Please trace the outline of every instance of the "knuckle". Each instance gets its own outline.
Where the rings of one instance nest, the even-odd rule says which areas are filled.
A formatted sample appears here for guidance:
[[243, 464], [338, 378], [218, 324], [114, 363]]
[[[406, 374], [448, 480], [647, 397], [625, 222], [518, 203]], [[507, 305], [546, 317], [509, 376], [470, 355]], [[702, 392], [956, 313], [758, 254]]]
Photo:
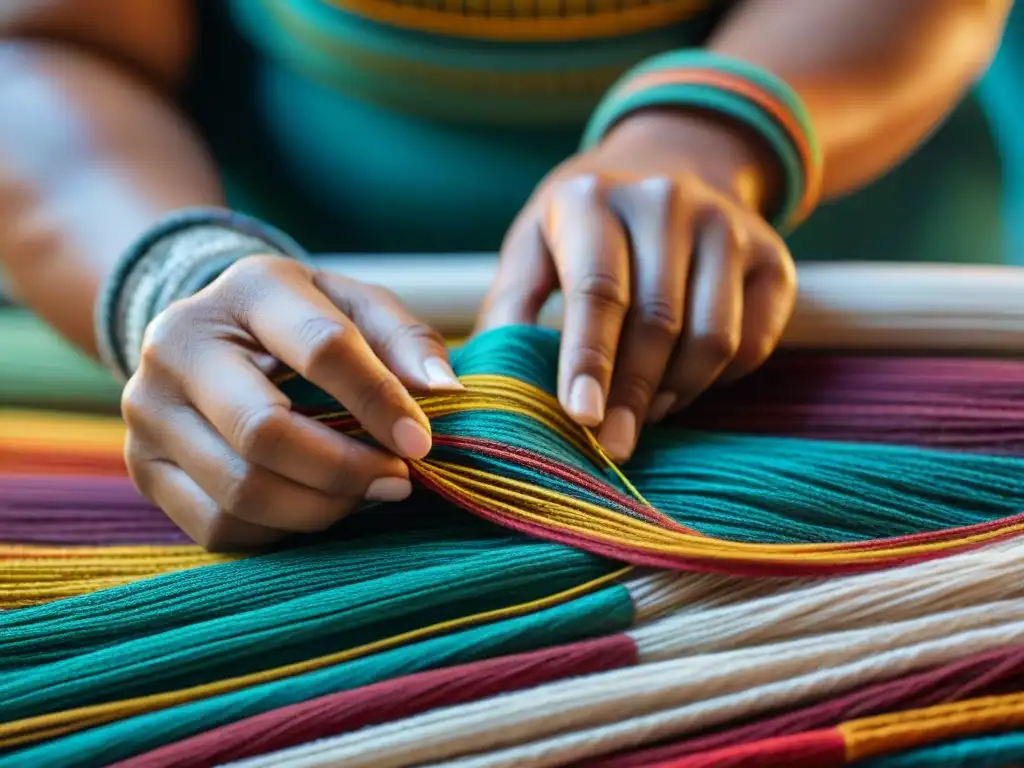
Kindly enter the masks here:
[[289, 267], [292, 260], [269, 254], [258, 254], [244, 257], [231, 264], [221, 275], [221, 282], [228, 284], [232, 284], [240, 282], [247, 283], [253, 280], [263, 279], [268, 275]]
[[358, 413], [364, 413], [376, 411], [383, 409], [391, 410], [398, 409], [400, 397], [395, 382], [385, 376], [373, 376], [366, 379], [357, 392], [355, 405]]
[[148, 500], [152, 502], [153, 498], [149, 473], [145, 471], [148, 460], [148, 456], [136, 435], [129, 431], [125, 441], [123, 454], [129, 476], [138, 491]]
[[645, 408], [655, 395], [656, 383], [640, 376], [630, 376], [623, 384], [614, 395], [614, 399], [621, 400], [637, 409]]
[[739, 225], [736, 216], [725, 201], [714, 199], [704, 199], [697, 204], [696, 218], [705, 232], [719, 232], [727, 248], [734, 249], [746, 239], [746, 228]]
[[241, 462], [228, 462], [221, 477], [222, 491], [220, 495], [222, 499], [221, 505], [224, 512], [235, 517], [251, 520], [261, 518], [268, 502], [266, 495], [259, 492], [260, 480], [258, 470]]
[[601, 179], [598, 174], [587, 172], [574, 174], [558, 181], [553, 184], [550, 191], [552, 203], [556, 205], [574, 205], [596, 203], [600, 195]]
[[186, 302], [179, 302], [171, 305], [150, 322], [145, 332], [140, 351], [140, 366], [157, 370], [169, 370], [175, 367], [175, 350], [183, 346], [182, 343], [194, 328], [195, 320]]
[[196, 301], [207, 302], [210, 313], [220, 317], [226, 317], [237, 321], [253, 311], [273, 292], [275, 283], [298, 272], [307, 271], [308, 267], [295, 260], [273, 255], [252, 255], [236, 261], [223, 272], [220, 277], [193, 297]]
[[648, 332], [654, 332], [674, 338], [682, 332], [684, 322], [682, 309], [666, 297], [652, 297], [643, 301], [637, 309], [637, 321]]
[[623, 312], [628, 308], [629, 302], [625, 283], [613, 274], [607, 272], [595, 271], [582, 276], [574, 285], [571, 292], [574, 297], [597, 307], [617, 312]]
[[713, 329], [703, 332], [694, 338], [694, 344], [695, 350], [703, 359], [717, 362], [731, 360], [739, 349], [741, 341], [738, 331], [731, 329]]
[[785, 244], [781, 242], [777, 244], [769, 244], [766, 249], [768, 254], [764, 261], [768, 270], [778, 285], [779, 289], [795, 296], [798, 278], [795, 264]]
[[429, 327], [419, 323], [401, 323], [391, 330], [383, 341], [385, 349], [392, 350], [409, 343], [420, 346], [428, 345], [443, 344], [443, 338], [435, 331]]
[[359, 291], [366, 297], [372, 299], [377, 303], [388, 304], [399, 306], [403, 303], [397, 293], [391, 289], [385, 286], [356, 283], [355, 281], [350, 281], [354, 289]]
[[686, 182], [680, 183], [675, 179], [665, 176], [652, 176], [645, 178], [636, 185], [636, 189], [645, 204], [659, 208], [666, 209], [674, 205], [675, 200], [681, 190], [686, 188]]
[[194, 532], [190, 534], [197, 544], [210, 552], [222, 552], [232, 549], [237, 541], [236, 531], [238, 526], [238, 521], [223, 511], [219, 510]]
[[261, 458], [272, 455], [282, 444], [290, 422], [290, 413], [284, 405], [273, 405], [268, 407], [241, 413], [233, 427], [233, 443], [240, 456], [248, 461], [257, 461]]
[[141, 380], [141, 376], [137, 373], [129, 379], [122, 392], [121, 401], [121, 411], [123, 420], [130, 428], [138, 424], [147, 414], [149, 410], [148, 403]]
[[599, 378], [606, 377], [614, 368], [614, 356], [610, 350], [600, 346], [584, 342], [575, 348], [574, 353], [576, 369], [599, 373]]
[[767, 334], [759, 334], [749, 338], [744, 338], [733, 360], [733, 364], [741, 374], [751, 372], [769, 358], [774, 351], [777, 342], [775, 338]]
[[335, 523], [343, 516], [345, 511], [341, 502], [337, 501], [332, 504], [321, 502], [300, 507], [297, 514], [290, 517], [288, 527], [291, 530], [304, 533], [313, 533], [325, 530]]
[[304, 321], [297, 330], [297, 336], [304, 352], [302, 364], [303, 369], [298, 372], [305, 376], [315, 375], [315, 372], [331, 366], [339, 360], [347, 356], [348, 348], [350, 341], [347, 329], [338, 322], [322, 317], [316, 317]]
[[337, 467], [325, 484], [324, 492], [331, 497], [358, 497], [364, 493], [369, 483], [366, 478], [362, 477], [349, 466], [343, 465]]

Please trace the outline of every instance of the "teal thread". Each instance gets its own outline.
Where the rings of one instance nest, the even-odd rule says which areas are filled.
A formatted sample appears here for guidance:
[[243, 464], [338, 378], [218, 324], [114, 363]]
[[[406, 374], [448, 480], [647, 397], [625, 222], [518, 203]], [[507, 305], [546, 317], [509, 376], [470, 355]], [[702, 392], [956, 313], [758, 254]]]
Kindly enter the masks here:
[[1008, 768], [1024, 761], [1024, 732], [1017, 731], [1009, 733], [968, 738], [910, 750], [899, 754], [866, 760], [856, 764], [864, 768]]
[[0, 757], [0, 768], [20, 768], [27, 765], [58, 765], [64, 768], [94, 768], [248, 717], [291, 704], [417, 672], [563, 644], [625, 631], [633, 621], [633, 608], [627, 589], [616, 585], [559, 606], [528, 615], [435, 638], [293, 677], [123, 720]]
[[[524, 538], [477, 519], [434, 496], [419, 494], [407, 503], [363, 509], [312, 544], [238, 562], [174, 574], [47, 605], [0, 614], [0, 716], [6, 721], [178, 688], [345, 649], [475, 611], [509, 606], [584, 583], [619, 566], [565, 547]], [[624, 470], [644, 496], [665, 513], [704, 534], [736, 540], [778, 543], [848, 541], [915, 533], [1000, 519], [1024, 508], [1024, 459], [953, 453], [906, 447], [699, 433], [653, 428], [644, 432], [635, 458]], [[0, 765], [98, 765], [286, 704], [419, 670], [621, 631], [633, 620], [626, 590], [616, 587], [544, 612], [417, 643], [325, 669], [106, 725], [6, 755]], [[488, 373], [515, 377], [552, 394], [556, 391], [559, 334], [534, 327], [509, 327], [480, 335], [452, 355], [458, 374]], [[527, 449], [595, 475], [603, 472], [575, 447], [528, 417], [488, 411], [465, 411], [434, 421], [435, 434], [483, 438]], [[592, 499], [580, 486], [538, 475], [518, 463], [449, 452], [446, 456], [578, 497]], [[300, 406], [326, 401], [325, 395], [299, 379], [285, 388]]]

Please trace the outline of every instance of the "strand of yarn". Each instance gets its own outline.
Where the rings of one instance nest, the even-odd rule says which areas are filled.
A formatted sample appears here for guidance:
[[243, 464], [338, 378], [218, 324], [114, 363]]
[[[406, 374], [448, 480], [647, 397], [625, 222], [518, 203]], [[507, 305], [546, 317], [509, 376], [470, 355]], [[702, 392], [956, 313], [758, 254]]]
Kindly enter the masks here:
[[[580, 553], [570, 561], [548, 547], [521, 548], [513, 561], [486, 553], [455, 564], [398, 573], [372, 581], [359, 582], [256, 608], [240, 616], [228, 616], [160, 632], [31, 668], [13, 668], [0, 676], [0, 744], [60, 723], [96, 722], [98, 718], [152, 708], [161, 695], [175, 703], [297, 674], [443, 631], [443, 627], [470, 625], [535, 610], [593, 590], [611, 578], [606, 568]], [[459, 584], [459, 590], [437, 589], [438, 582]]]
[[[628, 636], [613, 636], [600, 641], [555, 649], [501, 662], [467, 666], [402, 679], [398, 684], [382, 684], [273, 711], [190, 739], [129, 761], [117, 768], [143, 768], [203, 762], [211, 764], [251, 757], [445, 706], [484, 699], [483, 688], [491, 696], [579, 675], [571, 672], [589, 656], [593, 664], [606, 663], [602, 671], [631, 666], [639, 661], [638, 650]], [[846, 701], [838, 701], [741, 729], [735, 736], [709, 737], [687, 751], [678, 747], [664, 754], [655, 751], [650, 759], [665, 759], [705, 748], [710, 748], [758, 738], [762, 733], [786, 733], [839, 721], [844, 714], [857, 715], [890, 710], [902, 702], [923, 706], [945, 700], [954, 700], [997, 690], [997, 683], [1019, 680], [1024, 671], [1024, 648], [977, 655], [936, 670], [857, 693]], [[534, 664], [549, 662], [549, 679], [537, 679]], [[502, 677], [504, 671], [521, 670], [528, 685]], [[650, 594], [641, 578], [626, 585], [634, 593]], [[714, 604], [719, 595], [704, 593], [701, 585], [691, 593]], [[643, 754], [625, 765], [646, 765]], [[709, 581], [707, 576], [691, 576], [692, 581]]]
[[235, 558], [210, 554], [194, 545], [156, 547], [146, 546], [118, 547], [53, 547], [0, 544], [0, 609], [18, 608], [105, 589], [171, 572], [191, 569], [206, 565], [228, 562]]
[[[704, 652], [723, 651], [730, 648], [757, 647], [768, 642], [806, 637], [813, 643], [820, 633], [854, 628], [877, 629], [884, 638], [889, 630], [883, 623], [899, 619], [924, 617], [943, 610], [966, 609], [979, 603], [1020, 596], [1021, 559], [1019, 544], [998, 552], [980, 552], [882, 574], [867, 574], [818, 584], [800, 585], [775, 597], [737, 603], [734, 610], [729, 605], [706, 609], [699, 605], [689, 610], [681, 606], [663, 619], [628, 632], [636, 641], [640, 658], [647, 662], [683, 658]], [[642, 579], [628, 585], [631, 591], [652, 594]], [[719, 591], [729, 591], [730, 577], [709, 577], [719, 580]], [[676, 576], [678, 582], [696, 579], [706, 581], [709, 576]], [[920, 603], [911, 600], [914, 592], [919, 589], [922, 596]], [[730, 624], [745, 615], [746, 619], [734, 630]], [[571, 711], [577, 703], [564, 703], [564, 711]], [[792, 604], [792, 610], [780, 611], [778, 605]], [[508, 728], [511, 722], [502, 719], [501, 730]], [[619, 685], [617, 690], [630, 690]]]
[[[334, 658], [300, 675], [275, 678], [269, 674], [266, 682], [232, 690], [232, 685], [221, 684], [203, 689], [208, 698], [195, 698], [195, 692], [149, 700], [144, 707], [123, 707], [111, 717], [92, 721], [89, 710], [79, 713], [90, 728], [58, 738], [67, 731], [38, 731], [40, 738], [51, 739], [45, 743], [0, 755], [0, 768], [19, 768], [25, 765], [60, 765], [64, 768], [85, 768], [121, 760], [234, 721], [313, 698], [419, 672], [618, 633], [632, 620], [632, 609], [625, 590], [611, 586], [575, 600], [489, 624], [464, 628], [451, 625], [437, 628], [438, 636], [428, 637], [424, 631], [391, 648], [381, 643], [355, 659]], [[152, 712], [154, 703], [163, 707]]]
[[1024, 599], [962, 609], [880, 627], [641, 665], [430, 712], [242, 762], [238, 768], [276, 767], [291, 768], [333, 765], [391, 767], [436, 763], [471, 766], [555, 766], [717, 726], [853, 689], [857, 685], [898, 677], [974, 653], [1020, 642], [1024, 639]]
[[961, 739], [947, 743], [911, 750], [906, 753], [864, 761], [861, 765], [865, 768], [1008, 768], [1024, 761], [1024, 731], [1017, 730], [1009, 733]]
[[128, 478], [106, 477], [63, 477], [0, 475], [0, 541], [56, 545], [120, 545], [124, 544], [181, 545], [191, 543], [186, 535], [165, 515], [146, 501], [136, 490]]
[[[709, 570], [756, 575], [850, 572], [907, 563], [1020, 534], [1024, 521], [1011, 513], [1019, 509], [1017, 498], [986, 519], [977, 505], [986, 497], [997, 504], [999, 483], [1010, 495], [1024, 492], [1014, 459], [943, 454], [897, 447], [808, 444], [791, 441], [657, 432], [642, 442], [631, 483], [604, 454], [591, 434], [566, 418], [552, 395], [557, 337], [540, 329], [517, 328], [480, 336], [454, 360], [468, 391], [455, 396], [423, 398], [420, 403], [435, 424], [435, 452], [412, 467], [422, 483], [462, 508], [509, 528], [635, 564], [689, 570]], [[844, 520], [856, 520], [858, 491], [885, 490], [895, 477], [903, 479], [900, 499], [906, 507], [874, 522], [886, 537], [857, 541], [811, 521], [830, 517], [817, 492], [800, 522], [818, 530], [803, 532], [807, 543], [789, 544], [734, 536], [723, 538], [706, 529], [718, 522], [755, 519], [762, 531], [777, 531], [787, 515], [775, 514], [761, 520], [736, 497], [736, 489], [721, 487], [738, 463], [763, 499], [765, 477], [801, 482], [834, 495]], [[307, 402], [306, 412], [347, 435], [363, 434], [357, 421], [295, 378], [284, 385]], [[942, 505], [971, 495], [973, 517], [961, 516], [965, 508], [942, 520], [932, 520], [913, 532], [893, 531], [899, 520], [906, 527], [942, 511]], [[504, 360], [497, 350], [515, 354], [515, 375], [475, 373], [476, 355], [485, 355], [493, 369]], [[690, 521], [683, 515], [700, 502], [716, 510], [717, 519]], [[650, 492], [671, 480], [674, 484], [657, 499]], [[887, 509], [878, 503], [869, 511], [883, 517]]]
[[757, 745], [777, 740], [781, 736], [792, 736], [838, 724], [856, 718], [920, 708], [982, 696], [1011, 692], [1019, 689], [1024, 680], [1024, 646], [1016, 645], [990, 652], [976, 654], [924, 672], [907, 675], [891, 681], [861, 687], [855, 692], [734, 728], [647, 749], [623, 753], [585, 763], [589, 768], [642, 768], [694, 756], [712, 766], [720, 759], [727, 765], [728, 754], [736, 751], [737, 745], [752, 745], [743, 754], [758, 753]]

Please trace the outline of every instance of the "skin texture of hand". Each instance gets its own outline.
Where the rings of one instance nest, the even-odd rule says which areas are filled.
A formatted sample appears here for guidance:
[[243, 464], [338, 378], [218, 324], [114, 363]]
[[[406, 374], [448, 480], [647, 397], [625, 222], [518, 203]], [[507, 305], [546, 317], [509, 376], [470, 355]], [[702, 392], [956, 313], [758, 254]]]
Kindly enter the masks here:
[[[139, 369], [125, 389], [121, 408], [128, 427], [126, 456], [131, 477], [142, 492], [203, 547], [220, 550], [263, 546], [291, 532], [318, 532], [342, 518], [364, 499], [396, 502], [411, 493], [407, 460], [422, 458], [431, 448], [430, 424], [409, 391], [454, 391], [462, 388], [451, 370], [442, 338], [411, 316], [387, 291], [324, 273], [289, 259], [268, 256], [243, 259], [200, 293], [171, 307], [150, 325]], [[353, 413], [383, 449], [348, 438], [292, 410], [288, 399], [267, 377], [282, 363], [335, 397]]]
[[633, 453], [640, 425], [686, 406], [715, 381], [738, 378], [757, 368], [774, 349], [791, 314], [796, 292], [795, 269], [785, 243], [759, 212], [771, 194], [777, 170], [756, 143], [725, 125], [686, 115], [653, 113], [628, 118], [594, 150], [574, 156], [552, 172], [541, 184], [510, 229], [502, 248], [499, 273], [484, 304], [478, 328], [533, 322], [551, 293], [561, 288], [565, 301], [558, 393], [561, 404], [579, 424], [599, 428], [598, 437], [613, 459], [624, 461]]

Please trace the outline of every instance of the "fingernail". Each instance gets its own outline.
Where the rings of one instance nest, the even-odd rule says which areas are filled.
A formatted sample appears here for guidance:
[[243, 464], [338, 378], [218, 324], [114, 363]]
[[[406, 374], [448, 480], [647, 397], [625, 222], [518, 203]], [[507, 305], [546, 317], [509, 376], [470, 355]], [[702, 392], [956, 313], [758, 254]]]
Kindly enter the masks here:
[[439, 357], [430, 357], [424, 361], [423, 368], [426, 374], [428, 382], [431, 388], [461, 390], [465, 389], [464, 385], [460, 382], [449, 364], [443, 359]]
[[610, 411], [599, 433], [599, 441], [610, 456], [617, 461], [625, 460], [632, 454], [637, 436], [637, 422], [635, 414], [631, 409], [624, 407], [616, 407]]
[[570, 415], [580, 423], [586, 426], [596, 426], [603, 421], [605, 404], [603, 391], [599, 383], [593, 376], [583, 374], [576, 377], [571, 386], [568, 401], [568, 408]]
[[365, 498], [372, 501], [395, 502], [405, 499], [412, 493], [412, 486], [409, 479], [397, 477], [385, 477], [376, 479], [370, 484], [365, 493]]
[[647, 422], [656, 422], [662, 420], [668, 413], [675, 403], [677, 399], [676, 394], [669, 392], [664, 392], [657, 395], [654, 399], [648, 413]]
[[409, 417], [403, 417], [396, 421], [392, 431], [393, 439], [400, 454], [410, 459], [421, 459], [429, 453], [432, 443], [430, 434], [421, 424]]

